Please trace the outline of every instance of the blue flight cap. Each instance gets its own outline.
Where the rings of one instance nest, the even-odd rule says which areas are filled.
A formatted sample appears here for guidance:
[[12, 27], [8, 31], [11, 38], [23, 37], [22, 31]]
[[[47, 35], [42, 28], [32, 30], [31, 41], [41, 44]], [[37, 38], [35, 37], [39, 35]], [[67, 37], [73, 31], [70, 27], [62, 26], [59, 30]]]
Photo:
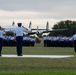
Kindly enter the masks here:
[[18, 23], [18, 26], [21, 26], [22, 24], [23, 23]]

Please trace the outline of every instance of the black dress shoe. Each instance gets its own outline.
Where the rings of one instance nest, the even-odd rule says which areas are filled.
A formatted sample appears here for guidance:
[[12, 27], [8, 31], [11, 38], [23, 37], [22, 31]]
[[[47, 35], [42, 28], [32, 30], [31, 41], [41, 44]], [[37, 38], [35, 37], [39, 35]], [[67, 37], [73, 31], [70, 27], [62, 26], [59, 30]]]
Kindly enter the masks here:
[[23, 56], [21, 55], [16, 55], [19, 56]]

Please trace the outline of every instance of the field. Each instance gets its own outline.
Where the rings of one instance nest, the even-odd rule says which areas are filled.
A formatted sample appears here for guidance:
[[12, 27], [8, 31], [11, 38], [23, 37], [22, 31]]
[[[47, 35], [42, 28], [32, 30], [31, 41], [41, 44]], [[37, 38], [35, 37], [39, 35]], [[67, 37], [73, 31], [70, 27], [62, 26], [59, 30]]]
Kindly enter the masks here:
[[[64, 58], [60, 59], [62, 58], [56, 59], [58, 58], [54, 58], [48, 59], [50, 58], [46, 59], [48, 58], [6, 58], [0, 57], [0, 75], [76, 75], [76, 53], [75, 53], [73, 48], [67, 47], [62, 47], [64, 48], [58, 47], [50, 47], [46, 48], [42, 46], [44, 45], [40, 44], [36, 44], [36, 46], [34, 47], [23, 47], [23, 54], [28, 55], [75, 55], [75, 57], [69, 58]], [[16, 47], [3, 47], [2, 54], [16, 54]]]

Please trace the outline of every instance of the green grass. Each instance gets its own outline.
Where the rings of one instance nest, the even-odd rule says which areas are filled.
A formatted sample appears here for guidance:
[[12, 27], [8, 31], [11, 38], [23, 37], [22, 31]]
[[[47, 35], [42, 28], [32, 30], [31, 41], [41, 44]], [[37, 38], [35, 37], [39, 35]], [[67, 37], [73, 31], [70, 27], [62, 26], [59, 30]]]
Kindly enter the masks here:
[[[76, 57], [73, 58], [68, 58], [56, 59], [51, 58], [53, 59], [51, 59], [47, 58], [49, 59], [43, 58], [4, 58], [0, 57], [0, 75], [76, 75]], [[46, 48], [42, 46], [44, 45], [40, 44], [36, 44], [36, 46], [34, 47], [23, 47], [23, 54], [36, 55], [40, 54], [42, 55], [46, 54], [44, 55], [74, 55], [76, 56], [76, 53], [75, 53], [73, 48], [68, 47], [64, 48], [58, 47], [50, 47]], [[3, 47], [2, 54], [16, 54], [16, 47]]]

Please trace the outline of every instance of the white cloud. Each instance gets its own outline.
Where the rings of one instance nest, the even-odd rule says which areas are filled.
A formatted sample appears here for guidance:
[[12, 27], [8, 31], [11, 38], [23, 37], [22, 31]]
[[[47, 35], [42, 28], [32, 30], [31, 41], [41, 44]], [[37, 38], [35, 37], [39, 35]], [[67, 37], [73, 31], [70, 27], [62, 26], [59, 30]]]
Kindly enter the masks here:
[[75, 11], [76, 5], [76, 0], [0, 0], [0, 24], [3, 25], [11, 24], [13, 20], [17, 23], [17, 22], [21, 22], [25, 25], [28, 26], [29, 21], [32, 21], [33, 25], [33, 27], [36, 27], [38, 25], [43, 28], [45, 27], [47, 21], [49, 21], [50, 27], [50, 28], [57, 22], [61, 20], [69, 19], [74, 20], [76, 20], [76, 9]]
[[0, 13], [0, 18], [9, 18], [7, 17], [12, 18], [16, 18], [14, 19], [21, 18], [27, 18], [25, 19], [29, 18], [32, 18], [33, 16], [33, 18], [37, 16], [39, 13], [35, 12], [30, 11], [32, 12], [28, 11], [5, 11], [1, 10]]

